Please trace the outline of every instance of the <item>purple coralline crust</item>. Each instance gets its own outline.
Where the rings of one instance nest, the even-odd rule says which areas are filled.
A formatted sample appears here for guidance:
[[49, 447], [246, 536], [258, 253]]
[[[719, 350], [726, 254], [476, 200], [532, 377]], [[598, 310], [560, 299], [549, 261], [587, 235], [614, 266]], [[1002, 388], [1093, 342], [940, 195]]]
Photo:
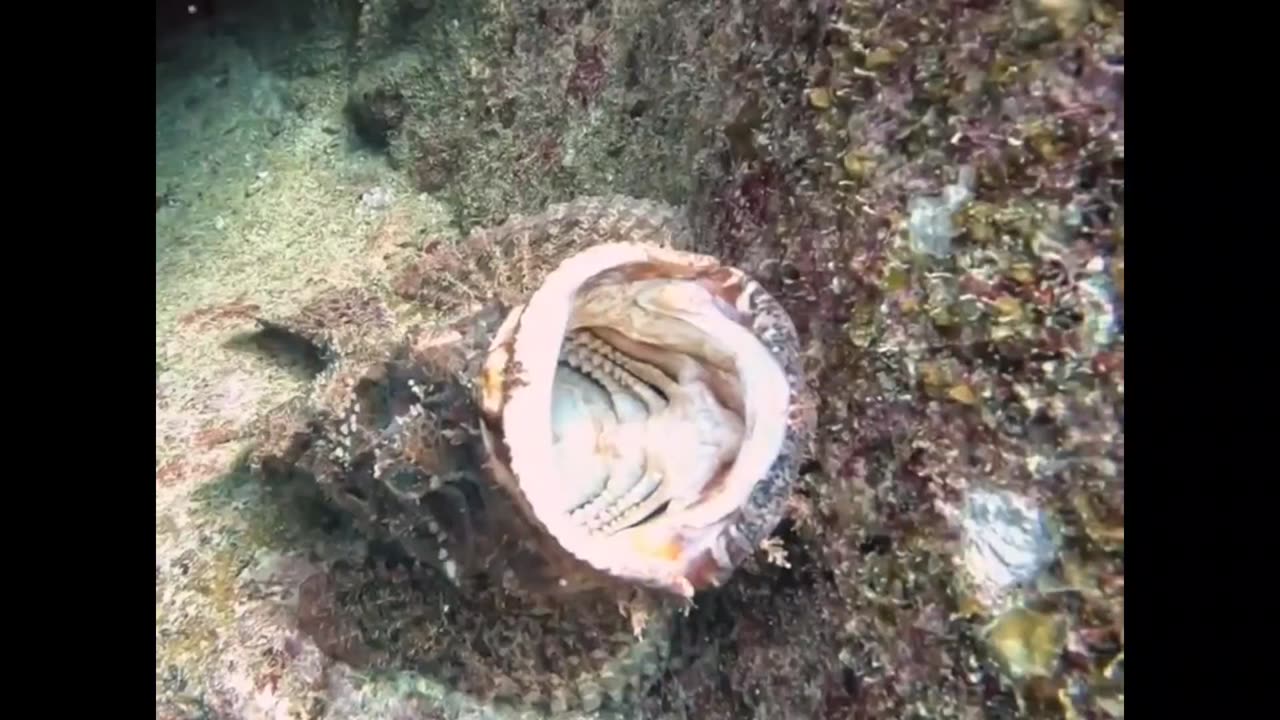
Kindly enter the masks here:
[[[754, 106], [746, 121], [727, 117], [715, 162], [704, 165], [691, 219], [706, 249], [755, 273], [785, 303], [811, 349], [811, 379], [821, 398], [817, 461], [794, 534], [809, 556], [812, 576], [780, 638], [737, 642], [737, 660], [724, 670], [750, 677], [754, 692], [739, 695], [775, 716], [837, 717], [986, 716], [1021, 713], [1105, 717], [1116, 690], [1089, 679], [1123, 657], [1122, 547], [1123, 497], [1123, 14], [1110, 4], [1066, 4], [1065, 17], [1010, 3], [917, 2], [817, 3], [749, 13], [750, 20], [717, 26], [716, 34], [750, 37], [722, 88], [725, 108]], [[1074, 633], [1053, 677], [1003, 682], [998, 657], [980, 645], [982, 623], [995, 613], [974, 605], [956, 561], [959, 510], [969, 488], [1004, 488], [1032, 498], [1067, 527], [1065, 548], [1045, 576], [1086, 574], [1089, 584], [1062, 595], [1028, 592], [1024, 602], [1071, 617]], [[954, 213], [950, 252], [940, 259], [912, 252], [909, 200], [941, 194], [968, 166], [973, 198]], [[781, 621], [747, 601], [735, 610], [738, 626], [778, 626]], [[814, 647], [829, 648], [826, 658], [814, 659]]]

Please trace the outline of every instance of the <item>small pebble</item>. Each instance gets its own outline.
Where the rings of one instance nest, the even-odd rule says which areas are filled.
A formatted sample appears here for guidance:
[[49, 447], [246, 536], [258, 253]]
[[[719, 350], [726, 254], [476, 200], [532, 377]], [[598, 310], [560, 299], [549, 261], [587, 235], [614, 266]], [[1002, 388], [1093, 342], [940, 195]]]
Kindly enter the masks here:
[[578, 688], [581, 696], [583, 709], [588, 712], [593, 712], [601, 707], [603, 703], [603, 697], [599, 687], [593, 683], [588, 681], [583, 681]]
[[974, 171], [972, 167], [966, 166], [961, 168], [957, 182], [944, 188], [940, 196], [913, 196], [908, 202], [908, 228], [911, 247], [915, 252], [936, 257], [947, 257], [951, 251], [951, 241], [959, 232], [952, 221], [952, 216], [961, 209], [971, 200], [973, 195]]
[[1032, 677], [1048, 677], [1052, 675], [1066, 643], [1067, 635], [1067, 624], [1061, 616], [1037, 612], [1022, 608], [1015, 608], [999, 617], [988, 629], [988, 641], [1008, 672], [1015, 678]]
[[385, 209], [393, 204], [394, 200], [394, 194], [388, 189], [378, 186], [370, 189], [361, 195], [360, 202], [362, 209], [368, 211], [375, 211]]
[[808, 93], [808, 98], [812, 106], [817, 109], [826, 109], [830, 107], [832, 103], [832, 98], [830, 90], [823, 87], [810, 89]]
[[1008, 589], [1017, 584], [1029, 581], [1052, 560], [1058, 550], [1048, 516], [1030, 500], [1012, 492], [977, 490], [969, 493], [963, 515], [964, 541], [963, 562], [978, 599], [987, 606], [996, 604]]

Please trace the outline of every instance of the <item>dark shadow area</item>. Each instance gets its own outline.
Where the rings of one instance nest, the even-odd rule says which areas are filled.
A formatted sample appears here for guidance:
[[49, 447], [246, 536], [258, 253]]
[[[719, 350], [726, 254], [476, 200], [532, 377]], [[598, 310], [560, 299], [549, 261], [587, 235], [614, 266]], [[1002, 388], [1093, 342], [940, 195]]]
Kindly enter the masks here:
[[251, 0], [155, 0], [156, 24], [155, 28], [156, 60], [170, 59], [180, 51], [182, 45], [216, 33], [234, 31], [238, 25], [262, 10], [264, 6], [269, 8], [286, 4], [287, 0], [270, 0], [264, 3]]
[[233, 336], [222, 345], [224, 349], [252, 356], [261, 362], [287, 368], [296, 378], [309, 381], [325, 368], [326, 362], [315, 346], [284, 330], [271, 327], [241, 333]]
[[[645, 717], [672, 712], [688, 717], [753, 716], [759, 693], [785, 679], [809, 685], [817, 678], [824, 689], [809, 702], [793, 697], [815, 710], [839, 705], [846, 675], [822, 648], [830, 647], [834, 631], [821, 609], [835, 592], [829, 577], [801, 538], [785, 527], [780, 534], [791, 568], [765, 564], [740, 571], [726, 587], [700, 595], [690, 612], [652, 618], [643, 639], [637, 639], [615, 596], [594, 594], [537, 605], [481, 584], [461, 594], [436, 569], [418, 564], [396, 545], [368, 539], [350, 519], [325, 501], [310, 478], [301, 474], [264, 479], [240, 467], [196, 494], [203, 513], [235, 513], [273, 551], [303, 558], [322, 570], [306, 578], [297, 589], [296, 626], [330, 658], [372, 677], [412, 671], [483, 703], [549, 712], [598, 707], [605, 717]], [[342, 551], [328, 556], [323, 548], [349, 548], [354, 544], [366, 548], [359, 558]], [[797, 688], [775, 687], [767, 692], [795, 692]]]
[[[276, 552], [304, 559], [318, 569], [297, 584], [296, 626], [331, 660], [343, 662], [364, 675], [392, 675], [409, 670], [482, 703], [554, 713], [576, 709], [595, 709], [625, 717], [649, 717], [668, 712], [693, 717], [723, 717], [769, 711], [777, 705], [758, 703], [759, 692], [784, 693], [787, 707], [819, 708], [837, 701], [826, 696], [842, 687], [842, 674], [831, 648], [837, 624], [824, 614], [837, 595], [831, 575], [812, 542], [786, 520], [774, 536], [786, 558], [785, 566], [754, 558], [722, 588], [700, 594], [687, 613], [671, 608], [640, 618], [623, 612], [629, 596], [604, 590], [551, 599], [507, 593], [500, 579], [470, 578], [462, 591], [435, 566], [420, 563], [401, 547], [366, 531], [359, 519], [330, 502], [310, 474], [273, 466], [253, 474], [242, 461], [229, 475], [196, 495], [205, 513], [234, 515], [234, 522], [258, 529], [250, 534]], [[227, 347], [251, 353], [264, 362], [288, 364], [302, 371], [317, 372], [323, 365], [314, 345], [269, 322], [263, 329], [237, 337]], [[383, 510], [376, 521], [392, 524], [414, 521]], [[806, 689], [786, 685], [795, 680]]]

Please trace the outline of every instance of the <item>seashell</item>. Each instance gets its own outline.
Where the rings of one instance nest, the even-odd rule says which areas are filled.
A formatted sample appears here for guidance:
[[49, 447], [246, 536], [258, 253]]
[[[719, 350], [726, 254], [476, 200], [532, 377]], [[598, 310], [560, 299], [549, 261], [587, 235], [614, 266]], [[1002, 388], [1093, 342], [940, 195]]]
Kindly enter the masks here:
[[[415, 560], [414, 577], [430, 581], [417, 596], [406, 583], [378, 581], [352, 569], [344, 608], [372, 647], [388, 648], [399, 662], [421, 664], [442, 651], [476, 659], [454, 683], [477, 697], [512, 693], [560, 714], [569, 708], [620, 703], [660, 676], [669, 661], [676, 607], [699, 589], [722, 583], [779, 522], [815, 422], [802, 382], [795, 328], [779, 304], [743, 271], [690, 251], [694, 236], [673, 209], [657, 203], [613, 197], [583, 198], [474, 232], [458, 244], [424, 253], [393, 283], [395, 295], [434, 320], [407, 328], [402, 312], [372, 287], [328, 289], [290, 318], [257, 318], [272, 345], [293, 346], [319, 365], [306, 396], [286, 402], [248, 431], [255, 444], [247, 464], [270, 478], [298, 478], [348, 515], [374, 539], [389, 541]], [[620, 452], [607, 464], [598, 451], [610, 448]], [[397, 598], [396, 602], [362, 601], [365, 596]], [[444, 579], [458, 592], [441, 593]]]
[[610, 580], [662, 590], [687, 598], [699, 590], [720, 584], [764, 541], [780, 519], [814, 422], [810, 404], [804, 401], [796, 329], [780, 305], [751, 277], [708, 256], [651, 244], [605, 242], [572, 255], [551, 271], [527, 300], [509, 313], [492, 341], [477, 384], [485, 447], [495, 482], [509, 492], [519, 510], [553, 542], [547, 544]]
[[622, 198], [587, 198], [471, 235], [455, 265], [476, 267], [470, 287], [498, 299], [452, 323], [397, 330], [385, 302], [365, 289], [326, 291], [294, 317], [260, 321], [267, 331], [299, 340], [327, 365], [313, 383], [310, 397], [291, 402], [264, 424], [254, 465], [310, 475], [328, 498], [374, 534], [391, 540], [458, 586], [479, 572], [506, 588], [564, 593], [620, 584], [664, 590], [683, 598], [723, 582], [765, 539], [780, 519], [815, 421], [804, 390], [795, 327], [778, 302], [743, 271], [689, 250], [690, 232], [668, 207]]

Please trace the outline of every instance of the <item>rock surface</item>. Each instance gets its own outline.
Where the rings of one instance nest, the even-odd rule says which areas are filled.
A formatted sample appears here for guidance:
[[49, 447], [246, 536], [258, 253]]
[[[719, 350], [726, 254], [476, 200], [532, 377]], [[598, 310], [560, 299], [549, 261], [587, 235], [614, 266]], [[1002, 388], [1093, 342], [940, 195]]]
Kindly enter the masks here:
[[[320, 249], [333, 261], [323, 271], [377, 283], [396, 252], [448, 248], [462, 232], [579, 195], [618, 192], [687, 207], [695, 247], [746, 269], [783, 301], [808, 345], [810, 384], [818, 393], [821, 434], [774, 550], [671, 626], [667, 670], [647, 692], [610, 706], [608, 688], [569, 687], [544, 699], [551, 714], [597, 716], [722, 718], [1123, 717], [1123, 269], [1123, 4], [1107, 2], [905, 2], [613, 3], [536, 0], [526, 3], [360, 3], [361, 22], [322, 28], [307, 48], [371, 68], [404, 51], [419, 53], [428, 76], [382, 76], [375, 85], [396, 102], [384, 152], [397, 171], [325, 170], [340, 151], [331, 129], [351, 93], [342, 75], [289, 77], [292, 100], [318, 114], [253, 131], [254, 142], [301, 143], [278, 158], [309, 157], [307, 169], [272, 166], [271, 182], [250, 199], [233, 181], [247, 148], [218, 155], [225, 191], [159, 176], [157, 370], [157, 717], [538, 717], [532, 697], [491, 700], [468, 677], [500, 685], [495, 657], [461, 652], [502, 609], [470, 607], [407, 582], [395, 558], [289, 484], [259, 485], [234, 472], [235, 433], [298, 387], [291, 377], [230, 356], [219, 344], [248, 302], [298, 308], [315, 290], [289, 277]], [[304, 235], [231, 282], [198, 279], [214, 237], [265, 241], [272, 214], [255, 223], [217, 203], [250, 203], [306, 224]], [[973, 570], [971, 509], [990, 497], [1016, 497], [1020, 515], [1053, 528], [1000, 535], [1027, 555], [1003, 581]], [[945, 254], [911, 243], [911, 197], [941, 198], [971, 168], [967, 199], [951, 214]], [[354, 211], [372, 186], [394, 189], [392, 204], [375, 216]], [[203, 204], [229, 219], [223, 227], [175, 220]], [[280, 199], [309, 182], [306, 214]], [[172, 227], [186, 233], [160, 256], [161, 236]], [[288, 56], [272, 66], [330, 67]]]

